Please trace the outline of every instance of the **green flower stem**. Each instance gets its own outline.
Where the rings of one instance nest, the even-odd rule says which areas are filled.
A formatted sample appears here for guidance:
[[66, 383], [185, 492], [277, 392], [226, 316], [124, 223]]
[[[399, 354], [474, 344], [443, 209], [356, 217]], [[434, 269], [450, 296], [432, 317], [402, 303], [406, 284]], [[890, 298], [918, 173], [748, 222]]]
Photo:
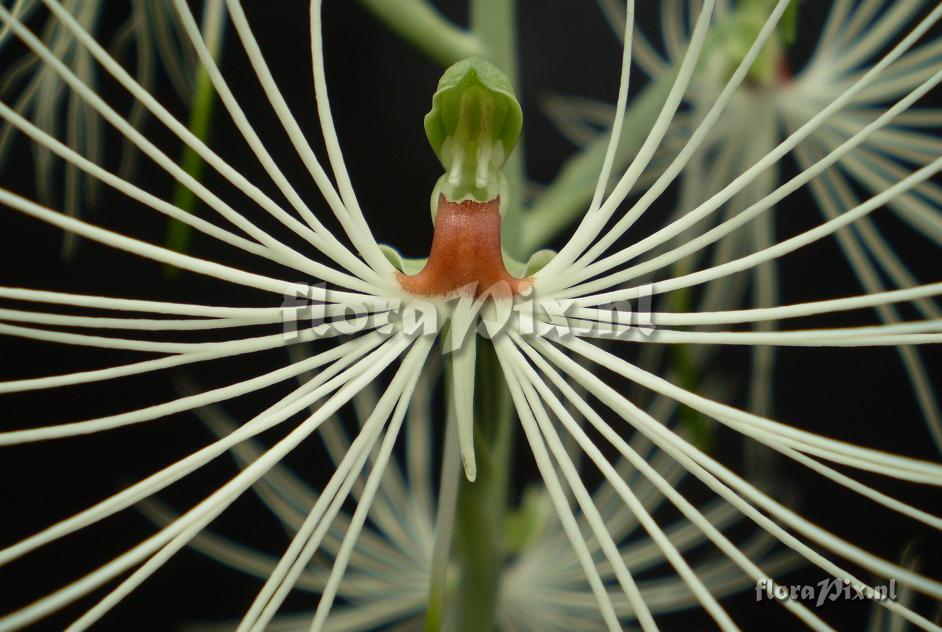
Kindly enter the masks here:
[[[598, 139], [564, 164], [559, 174], [535, 204], [523, 217], [522, 251], [529, 252], [546, 245], [562, 230], [569, 226], [584, 213], [593, 195], [609, 142], [609, 134], [601, 134]], [[666, 73], [649, 84], [634, 98], [626, 114], [613, 165], [613, 173], [617, 174], [623, 171], [640, 147], [659, 113], [674, 82], [675, 73]]]
[[[208, 73], [201, 65], [197, 72], [191, 106], [188, 128], [195, 136], [204, 141], [208, 141], [211, 135], [213, 118], [217, 99], [214, 87]], [[204, 5], [204, 16], [201, 30], [210, 53], [217, 62], [221, 55], [226, 12], [223, 0], [207, 0]], [[166, 246], [176, 252], [188, 253], [192, 232], [191, 226], [172, 218], [167, 226]], [[205, 166], [203, 159], [189, 146], [185, 146], [179, 164], [184, 171], [198, 181], [202, 178]], [[178, 182], [174, 189], [172, 203], [179, 208], [190, 213], [195, 213], [198, 202], [194, 192]], [[179, 273], [178, 269], [169, 265], [164, 268], [168, 276], [172, 277]]]
[[456, 600], [457, 614], [456, 629], [469, 632], [486, 632], [495, 629], [495, 616], [506, 553], [505, 532], [513, 439], [512, 406], [492, 343], [478, 337], [475, 413], [475, 447], [477, 458], [477, 480], [472, 483], [462, 476], [459, 490], [454, 547], [460, 563], [461, 575], [458, 582]]
[[484, 48], [477, 38], [446, 20], [437, 10], [424, 0], [360, 0], [361, 4], [403, 38], [444, 66], [452, 64], [464, 58], [476, 56], [484, 56]]

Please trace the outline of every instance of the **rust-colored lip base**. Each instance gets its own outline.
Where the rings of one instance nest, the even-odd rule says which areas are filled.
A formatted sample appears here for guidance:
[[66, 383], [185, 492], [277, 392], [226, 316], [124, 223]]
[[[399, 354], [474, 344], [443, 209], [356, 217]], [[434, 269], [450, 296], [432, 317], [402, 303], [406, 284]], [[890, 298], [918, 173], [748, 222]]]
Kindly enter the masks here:
[[530, 279], [517, 279], [506, 270], [503, 261], [500, 240], [500, 197], [484, 202], [472, 201], [450, 202], [440, 195], [431, 250], [425, 267], [417, 274], [410, 276], [397, 271], [397, 278], [405, 291], [419, 296], [449, 296], [474, 283], [476, 298], [486, 294], [495, 298], [508, 298], [525, 290], [531, 285]]

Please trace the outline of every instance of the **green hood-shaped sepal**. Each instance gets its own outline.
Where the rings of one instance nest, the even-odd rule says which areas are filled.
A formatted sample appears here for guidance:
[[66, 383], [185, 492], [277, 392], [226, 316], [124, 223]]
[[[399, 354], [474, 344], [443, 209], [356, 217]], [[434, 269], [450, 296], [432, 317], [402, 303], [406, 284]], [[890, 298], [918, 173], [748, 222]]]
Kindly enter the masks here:
[[433, 149], [446, 170], [441, 191], [449, 200], [456, 201], [469, 198], [485, 201], [498, 195], [500, 170], [517, 143], [522, 126], [522, 113], [508, 78], [492, 64], [480, 58], [468, 58], [453, 65], [442, 75], [432, 101], [432, 108], [425, 118], [425, 129]]

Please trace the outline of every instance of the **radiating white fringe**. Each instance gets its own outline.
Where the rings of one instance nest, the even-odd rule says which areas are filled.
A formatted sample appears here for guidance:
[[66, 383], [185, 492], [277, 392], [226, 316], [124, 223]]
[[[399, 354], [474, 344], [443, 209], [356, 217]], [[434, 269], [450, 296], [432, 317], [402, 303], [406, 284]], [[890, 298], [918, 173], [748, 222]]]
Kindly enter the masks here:
[[[674, 115], [688, 93], [705, 94], [693, 75], [711, 22], [729, 13], [728, 2], [705, 0], [688, 35], [680, 3], [663, 3], [664, 40], [670, 60], [679, 60], [678, 79], [638, 155], [608, 192], [618, 130], [624, 119], [632, 57], [651, 74], [669, 66], [633, 28], [633, 2], [620, 17], [625, 43], [614, 130], [589, 211], [565, 248], [535, 279], [539, 299], [565, 302], [576, 338], [528, 337], [512, 329], [494, 342], [517, 412], [545, 486], [543, 500], [557, 512], [540, 538], [508, 566], [497, 619], [507, 628], [620, 629], [627, 620], [655, 630], [655, 616], [698, 605], [725, 631], [737, 628], [718, 600], [793, 567], [799, 555], [831, 575], [853, 577], [820, 550], [940, 600], [942, 585], [905, 565], [885, 561], [820, 528], [713, 459], [662, 420], [681, 403], [887, 509], [939, 530], [942, 518], [881, 492], [826, 463], [920, 484], [942, 485], [942, 466], [825, 437], [774, 421], [765, 412], [772, 377], [759, 381], [753, 401], [760, 414], [731, 408], [602, 349], [605, 342], [636, 341], [654, 345], [855, 346], [899, 345], [927, 418], [933, 419], [931, 385], [911, 345], [942, 342], [942, 318], [934, 300], [942, 283], [920, 285], [868, 221], [868, 214], [887, 204], [936, 243], [942, 243], [941, 190], [930, 180], [942, 167], [939, 142], [901, 127], [939, 126], [942, 114], [907, 111], [942, 80], [938, 42], [910, 51], [942, 14], [938, 5], [873, 65], [862, 68], [917, 15], [920, 3], [898, 3], [869, 24], [883, 2], [869, 0], [853, 13], [849, 2], [837, 0], [795, 102], [779, 112], [793, 131], [736, 176], [735, 159], [715, 133], [747, 72], [790, 2], [780, 0], [732, 78], [697, 117]], [[0, 333], [50, 342], [167, 354], [161, 358], [90, 371], [1, 382], [0, 393], [93, 382], [291, 346], [293, 362], [280, 369], [211, 391], [198, 389], [169, 402], [96, 419], [0, 433], [0, 446], [114, 429], [195, 409], [218, 435], [212, 443], [112, 496], [0, 551], [0, 566], [141, 501], [230, 452], [241, 470], [228, 482], [180, 516], [152, 501], [143, 507], [161, 526], [155, 535], [65, 587], [0, 619], [0, 630], [21, 628], [132, 571], [69, 629], [87, 629], [187, 544], [266, 582], [238, 629], [367, 629], [396, 622], [409, 626], [447, 576], [460, 444], [467, 446], [474, 363], [465, 359], [459, 409], [448, 419], [438, 502], [431, 478], [431, 397], [440, 369], [422, 372], [436, 338], [370, 332], [309, 356], [297, 344], [339, 337], [302, 329], [290, 344], [280, 334], [217, 342], [159, 342], [50, 330], [41, 326], [174, 332], [283, 323], [283, 309], [194, 305], [0, 287], [3, 299], [185, 318], [116, 318], [0, 308]], [[245, 115], [213, 59], [186, 2], [175, 0], [183, 31], [251, 151], [301, 220], [285, 210], [192, 134], [98, 44], [87, 28], [56, 0], [42, 1], [74, 39], [149, 112], [239, 190], [334, 263], [316, 262], [256, 226], [183, 170], [97, 95], [92, 85], [21, 24], [21, 3], [0, 10], [4, 37], [18, 36], [61, 82], [132, 144], [250, 238], [192, 216], [101, 167], [97, 161], [0, 102], [0, 117], [70, 165], [140, 203], [228, 244], [347, 289], [317, 296], [340, 323], [360, 322], [344, 309], [356, 305], [381, 315], [400, 294], [355, 196], [332, 120], [324, 73], [320, 0], [312, 0], [310, 18], [316, 101], [336, 188], [328, 178], [277, 88], [238, 0], [226, 0], [234, 27], [273, 110], [354, 249], [350, 250], [326, 228], [284, 175]], [[869, 294], [794, 305], [776, 305], [774, 264], [779, 257], [834, 234]], [[241, 285], [284, 295], [291, 283], [178, 253], [70, 217], [0, 188], [0, 204], [122, 251]], [[281, 559], [273, 559], [205, 530], [215, 517], [251, 488], [295, 535]], [[637, 295], [640, 288], [611, 288], [669, 266], [672, 275], [652, 285], [654, 295], [710, 284], [698, 310], [654, 312], [655, 333], [646, 339], [627, 327], [597, 328], [620, 314], [601, 306]], [[706, 169], [703, 151], [720, 147], [715, 174], [695, 206], [647, 239], [602, 257], [678, 176]], [[821, 203], [826, 221], [803, 233], [775, 243], [767, 210], [806, 183]], [[312, 491], [279, 464], [283, 457], [317, 431], [336, 469], [324, 490]], [[304, 381], [289, 394], [243, 424], [229, 422], [214, 405], [296, 377]], [[885, 322], [871, 327], [771, 330], [780, 320], [875, 307]], [[658, 395], [648, 413], [573, 358], [600, 365]], [[733, 276], [753, 270], [761, 307], [719, 310], [719, 296], [744, 292]], [[321, 595], [313, 615], [276, 617], [284, 600], [296, 587]], [[792, 151], [802, 162], [803, 172], [776, 189], [767, 171]], [[698, 509], [677, 488], [688, 475], [722, 499]], [[897, 286], [886, 290], [846, 230], [860, 225], [866, 247]], [[898, 621], [939, 629], [909, 606], [909, 593], [902, 601], [881, 603]], [[270, 448], [252, 438], [300, 414], [304, 420]], [[600, 415], [590, 395], [638, 431], [630, 443]], [[723, 532], [746, 517], [759, 529], [746, 543], [736, 544]], [[839, 168], [870, 188], [871, 198], [861, 203], [847, 194]], [[782, 605], [814, 630], [831, 628], [797, 601]], [[602, 473], [605, 482], [592, 494], [580, 479], [584, 458]], [[356, 437], [347, 438], [336, 415], [348, 403], [357, 413]], [[668, 527], [657, 523], [653, 511], [669, 502], [684, 518]], [[754, 331], [705, 331], [665, 329], [741, 323], [755, 325]], [[589, 423], [619, 454], [609, 461], [581, 424]], [[607, 230], [628, 193], [644, 184], [647, 192]], [[926, 320], [903, 323], [893, 309], [911, 301]], [[710, 542], [721, 554], [695, 564], [689, 559], [694, 548]], [[401, 469], [391, 454], [404, 424], [406, 465]], [[639, 580], [637, 575], [662, 563], [677, 576]], [[373, 382], [398, 361], [393, 380], [379, 396]], [[706, 269], [692, 266], [713, 242], [718, 245]], [[698, 223], [725, 206], [723, 220], [709, 228]], [[651, 260], [618, 271], [620, 265], [653, 250]], [[771, 368], [771, 352], [758, 351], [756, 366]], [[342, 509], [348, 496], [357, 504], [352, 516]], [[755, 218], [751, 238], [738, 229]], [[871, 105], [897, 99], [885, 112]], [[337, 596], [347, 602], [330, 615]], [[701, 362], [710, 349], [695, 347]], [[171, 68], [176, 84], [187, 79]]]

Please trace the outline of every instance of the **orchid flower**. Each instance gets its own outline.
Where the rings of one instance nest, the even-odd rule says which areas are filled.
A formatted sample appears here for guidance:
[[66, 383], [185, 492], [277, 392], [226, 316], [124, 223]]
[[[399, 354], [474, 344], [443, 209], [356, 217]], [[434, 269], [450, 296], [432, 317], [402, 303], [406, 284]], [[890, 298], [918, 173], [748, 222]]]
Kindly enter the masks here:
[[[865, 281], [863, 294], [784, 303], [771, 265], [835, 237], [848, 254], [883, 242], [841, 238], [887, 206], [926, 229], [938, 212], [933, 179], [942, 168], [926, 111], [903, 118], [922, 132], [902, 131], [898, 120], [942, 79], [930, 38], [942, 17], [942, 4], [902, 3], [870, 27], [877, 2], [835, 3], [835, 27], [855, 14], [849, 36], [823, 43], [804, 92], [796, 78], [786, 89], [804, 94], [780, 109], [750, 110], [756, 80], [780, 90], [775, 54], [794, 15], [790, 0], [691, 3], [689, 32], [671, 30], [671, 61], [660, 61], [645, 43], [636, 51], [635, 1], [624, 4], [617, 102], [605, 141], [573, 159], [536, 200], [527, 195], [513, 0], [472, 0], [469, 30], [454, 27], [422, 0], [401, 0], [399, 16], [381, 2], [363, 2], [398, 32], [448, 67], [430, 93], [424, 128], [441, 171], [429, 194], [434, 231], [427, 258], [413, 259], [377, 239], [371, 220], [388, 211], [361, 204], [332, 113], [345, 105], [328, 95], [322, 0], [310, 0], [307, 29], [285, 28], [283, 37], [309, 37], [319, 139], [304, 132], [304, 114], [293, 111], [240, 0], [209, 0], [203, 14], [228, 18], [226, 51], [238, 48], [288, 145], [264, 134], [219, 64], [219, 51], [185, 0], [173, 0], [178, 27], [193, 49], [220, 108], [239, 133], [252, 168], [217, 151], [200, 126], [186, 122], [108, 52], [71, 4], [41, 0], [50, 21], [210, 171], [205, 175], [174, 158], [24, 23], [17, 11], [0, 4], [0, 21], [47, 72], [145, 158], [215, 214], [201, 216], [148, 190], [0, 102], [0, 118], [34, 144], [127, 198], [226, 246], [229, 259], [192, 254], [86, 221], [2, 185], [0, 206], [129, 256], [178, 268], [263, 297], [238, 303], [119, 297], [14, 286], [0, 287], [0, 334], [15, 339], [148, 356], [101, 368], [61, 371], [0, 382], [3, 396], [54, 395], [166, 371], [180, 393], [172, 399], [117, 412], [75, 411], [80, 421], [9, 424], [0, 431], [0, 449], [13, 452], [167, 428], [158, 421], [191, 411], [214, 435], [203, 447], [0, 548], [0, 568], [25, 563], [47, 546], [103, 525], [135, 506], [156, 525], [151, 534], [62, 586], [0, 615], [0, 630], [25, 629], [77, 604], [82, 609], [68, 629], [81, 631], [97, 623], [189, 546], [262, 584], [224, 629], [655, 630], [682, 611], [697, 610], [712, 628], [739, 629], [728, 599], [787, 584], [787, 573], [802, 565], [863, 595], [885, 580], [900, 585], [901, 599], [874, 600], [874, 626], [908, 624], [931, 631], [942, 585], [908, 557], [888, 559], [806, 515], [775, 479], [741, 471], [698, 434], [690, 415], [709, 421], [708, 439], [756, 444], [818, 488], [836, 489], [868, 508], [847, 522], [866, 520], [875, 511], [938, 536], [942, 518], [916, 505], [942, 484], [942, 464], [863, 439], [845, 440], [769, 412], [771, 354], [760, 357], [751, 402], [733, 407], [728, 384], [710, 374], [715, 353], [728, 348], [794, 348], [811, 363], [815, 350], [888, 347], [904, 350], [942, 343], [942, 321], [933, 310], [942, 284], [895, 276], [893, 289]], [[231, 506], [252, 490], [288, 533], [289, 543], [245, 542], [217, 528]], [[819, 201], [824, 218], [784, 239], [771, 232], [771, 208], [807, 184]], [[827, 612], [801, 600], [783, 599], [771, 615], [818, 630], [833, 629]], [[289, 460], [312, 443], [323, 444], [327, 476], [309, 481]], [[652, 73], [656, 93], [632, 110], [634, 58]], [[180, 510], [166, 497], [179, 483], [208, 480], [199, 500]], [[925, 402], [934, 402], [928, 370], [907, 364]], [[802, 171], [779, 186], [773, 169], [793, 155]], [[741, 139], [735, 165], [711, 160], [729, 146], [731, 133]], [[679, 178], [681, 204], [672, 216], [659, 204]], [[238, 472], [217, 483], [210, 473], [228, 455]], [[747, 306], [738, 280], [751, 274], [757, 303]], [[253, 376], [226, 382], [227, 369], [244, 361]], [[883, 322], [855, 324], [852, 313], [877, 309]], [[289, 149], [304, 171], [289, 170], [274, 147]], [[841, 185], [848, 172], [871, 187], [862, 193]], [[909, 320], [891, 310], [913, 304], [921, 317]], [[413, 221], [429, 221], [424, 209], [402, 210]], [[648, 235], [635, 234], [648, 220], [659, 226]], [[566, 224], [558, 252], [549, 239]], [[900, 140], [902, 154], [879, 155]], [[320, 200], [311, 205], [304, 187], [316, 189]], [[745, 46], [723, 46], [730, 33]], [[717, 242], [712, 262], [701, 251]]]
[[[839, 99], [882, 58], [881, 53], [905, 27], [918, 19], [924, 3], [836, 2], [830, 7], [814, 53], [799, 69], [792, 69], [782, 37], [769, 43], [747, 80], [748, 87], [735, 93], [723, 112], [711, 108], [726, 85], [724, 76], [730, 64], [721, 53], [697, 78], [687, 95], [693, 119], [674, 126], [666, 143], [681, 147], [696, 126], [707, 134], [681, 178], [690, 181], [678, 212], [686, 212], [734, 179], [761, 156], [771, 154], [788, 138], [802, 137], [791, 157], [807, 175], [784, 182], [779, 170], [770, 169], [747, 188], [748, 198], [730, 201], [725, 213], [740, 216], [735, 222], [711, 232], [704, 228], [698, 241], [688, 239], [659, 261], [683, 261], [681, 267], [693, 265], [685, 258], [712, 240], [728, 251], [769, 247], [776, 239], [773, 213], [759, 212], [758, 199], [772, 204], [806, 182], [823, 218], [830, 219], [860, 203], [856, 188], [871, 196], [938, 156], [937, 129], [941, 120], [933, 108], [919, 107], [934, 88], [939, 59], [939, 40], [922, 41], [891, 62], [871, 84], [847, 97], [846, 106], [835, 110], [822, 126], [804, 127], [806, 122]], [[915, 285], [914, 273], [871, 217], [865, 217], [834, 235], [842, 252], [864, 291], [873, 292]], [[667, 58], [663, 59], [641, 33], [634, 34], [633, 45], [640, 67], [653, 78], [665, 76], [679, 61], [690, 33], [682, 2], [661, 4], [662, 37]], [[889, 202], [889, 207], [919, 238], [940, 246], [940, 215], [926, 200], [940, 201], [938, 185], [929, 180]], [[598, 141], [597, 123], [611, 120], [613, 107], [579, 98], [556, 98], [547, 105], [558, 125], [579, 145]], [[922, 358], [916, 348], [902, 346], [898, 350], [933, 441], [942, 451], [942, 415]], [[724, 44], [733, 60], [751, 40], [742, 37], [761, 28], [762, 16], [720, 4], [717, 18], [729, 34]], [[758, 379], [754, 382], [751, 409], [768, 415], [771, 411], [769, 395], [774, 349], [755, 349], [753, 362]], [[754, 307], [777, 304], [780, 279], [775, 260], [754, 268]], [[600, 5], [619, 37], [625, 9], [613, 0], [600, 0]], [[883, 305], [875, 310], [883, 322], [900, 322], [899, 310]], [[936, 301], [925, 300], [916, 305], [925, 318], [938, 318]], [[711, 162], [707, 191], [699, 191], [704, 160]], [[731, 230], [755, 217], [752, 230]], [[748, 135], [749, 154], [738, 152]], [[871, 132], [854, 135], [872, 123]]]

